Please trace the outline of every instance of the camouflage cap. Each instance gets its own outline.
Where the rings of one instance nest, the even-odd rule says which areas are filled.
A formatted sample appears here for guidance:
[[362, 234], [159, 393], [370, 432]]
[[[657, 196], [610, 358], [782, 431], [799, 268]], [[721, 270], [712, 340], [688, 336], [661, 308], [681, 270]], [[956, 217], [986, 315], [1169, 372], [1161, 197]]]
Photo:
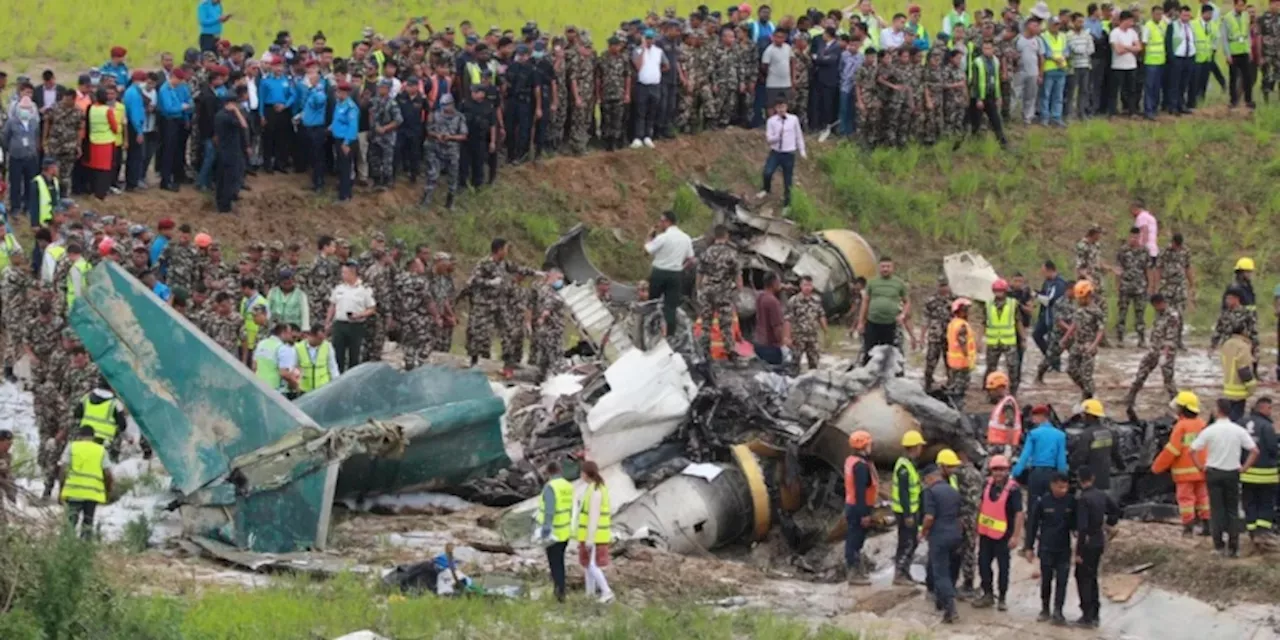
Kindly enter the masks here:
[[148, 247], [146, 243], [140, 242], [135, 242], [132, 246], [132, 252], [142, 252], [144, 253], [148, 251]]
[[436, 252], [433, 257], [434, 261], [445, 262], [449, 262], [453, 260], [452, 255], [446, 252]]
[[246, 255], [241, 255], [238, 260], [238, 264], [243, 265], [252, 265], [253, 263], [252, 259]]
[[285, 247], [283, 242], [279, 240], [273, 240], [268, 246], [269, 249], [273, 251], [283, 251]]
[[386, 240], [385, 234], [381, 231], [374, 231], [370, 236], [371, 241], [376, 241], [385, 242]]
[[68, 326], [63, 329], [60, 336], [64, 339], [78, 341], [79, 337], [73, 328]]
[[296, 252], [301, 251], [301, 244], [296, 241], [291, 241], [287, 246], [287, 250], [292, 252]]
[[263, 251], [267, 248], [264, 242], [258, 241], [253, 241], [248, 246], [248, 251]]
[[351, 246], [349, 240], [343, 237], [335, 238], [335, 243], [338, 247], [347, 248], [349, 249]]
[[405, 240], [401, 238], [394, 238], [391, 243], [393, 247], [400, 250], [404, 250], [407, 248], [407, 244]]

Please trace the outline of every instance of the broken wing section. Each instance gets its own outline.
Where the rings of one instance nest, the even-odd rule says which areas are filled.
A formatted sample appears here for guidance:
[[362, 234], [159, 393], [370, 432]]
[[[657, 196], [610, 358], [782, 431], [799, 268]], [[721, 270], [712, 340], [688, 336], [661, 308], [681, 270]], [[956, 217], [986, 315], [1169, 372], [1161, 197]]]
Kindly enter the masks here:
[[122, 399], [171, 476], [176, 490], [188, 495], [231, 471], [231, 460], [278, 441], [300, 426], [316, 427], [311, 418], [257, 380], [253, 373], [173, 310], [115, 263], [103, 262], [90, 272], [84, 294], [77, 298], [70, 313], [70, 323], [118, 396]]

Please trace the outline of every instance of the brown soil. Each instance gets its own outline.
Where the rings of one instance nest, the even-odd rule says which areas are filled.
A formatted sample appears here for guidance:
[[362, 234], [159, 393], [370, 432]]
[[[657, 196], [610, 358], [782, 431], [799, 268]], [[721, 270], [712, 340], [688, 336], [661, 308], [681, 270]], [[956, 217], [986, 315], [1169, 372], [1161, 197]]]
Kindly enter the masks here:
[[1198, 536], [1187, 538], [1182, 536], [1180, 526], [1122, 521], [1119, 533], [1107, 552], [1107, 570], [1122, 572], [1146, 563], [1155, 563], [1143, 575], [1159, 585], [1212, 601], [1216, 598], [1228, 599], [1232, 602], [1274, 603], [1280, 584], [1280, 567], [1276, 563], [1276, 547], [1258, 547], [1242, 536], [1239, 559], [1224, 559], [1212, 553], [1212, 544], [1209, 538]]

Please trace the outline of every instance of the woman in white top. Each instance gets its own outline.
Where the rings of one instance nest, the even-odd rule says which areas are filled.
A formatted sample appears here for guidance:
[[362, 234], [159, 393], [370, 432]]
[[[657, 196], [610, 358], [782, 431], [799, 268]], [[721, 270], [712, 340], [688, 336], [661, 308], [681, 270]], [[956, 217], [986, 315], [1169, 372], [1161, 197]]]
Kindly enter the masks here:
[[576, 496], [572, 529], [579, 544], [579, 561], [584, 570], [587, 596], [592, 597], [598, 590], [600, 603], [610, 603], [615, 597], [601, 568], [609, 566], [610, 557], [609, 552], [611, 509], [608, 490], [595, 462], [587, 460], [583, 462], [581, 469], [582, 478], [587, 484]]

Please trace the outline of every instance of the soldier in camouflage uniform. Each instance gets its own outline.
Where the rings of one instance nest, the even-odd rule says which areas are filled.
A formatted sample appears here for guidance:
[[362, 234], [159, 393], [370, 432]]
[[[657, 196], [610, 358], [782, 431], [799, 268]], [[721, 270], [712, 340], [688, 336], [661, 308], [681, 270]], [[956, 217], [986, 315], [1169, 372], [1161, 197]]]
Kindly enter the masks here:
[[794, 71], [795, 83], [789, 95], [788, 111], [798, 117], [803, 131], [810, 131], [810, 125], [808, 115], [811, 78], [811, 73], [813, 65], [813, 58], [810, 51], [810, 42], [807, 34], [801, 33], [794, 38], [793, 45], [792, 66]]
[[586, 152], [595, 113], [596, 95], [595, 79], [596, 57], [595, 53], [585, 42], [585, 38], [580, 36], [578, 46], [571, 45], [576, 51], [576, 55], [566, 59], [566, 75], [569, 92], [564, 96], [573, 102], [568, 115], [568, 151], [574, 155], [581, 155]]
[[820, 350], [827, 327], [827, 323], [821, 298], [813, 291], [813, 282], [811, 276], [802, 276], [800, 293], [787, 301], [787, 318], [791, 325], [791, 348], [794, 354], [797, 370], [802, 357], [807, 357], [810, 370], [816, 370], [818, 366]]
[[565, 327], [564, 312], [564, 302], [559, 293], [564, 283], [563, 276], [558, 269], [550, 269], [546, 275], [546, 282], [536, 290], [535, 306], [533, 308], [533, 334], [531, 340], [531, 363], [539, 370], [539, 379], [544, 379], [554, 366], [562, 359]]
[[267, 247], [268, 252], [263, 258], [260, 265], [262, 275], [263, 289], [268, 290], [278, 284], [279, 275], [282, 265], [284, 246], [283, 241], [275, 240], [270, 243]]
[[51, 155], [57, 160], [62, 194], [71, 194], [70, 181], [76, 161], [80, 154], [79, 130], [85, 116], [75, 106], [75, 90], [64, 90], [56, 105], [42, 116], [46, 133], [44, 145], [46, 155]]
[[943, 97], [942, 114], [943, 120], [941, 131], [942, 137], [958, 139], [963, 135], [965, 118], [968, 105], [968, 88], [964, 63], [964, 56], [954, 51], [947, 54], [948, 59], [943, 66]]
[[427, 163], [427, 170], [425, 186], [420, 206], [429, 207], [435, 190], [442, 173], [448, 176], [448, 195], [445, 208], [452, 208], [459, 178], [460, 144], [467, 139], [468, 132], [465, 117], [455, 109], [452, 97], [446, 94], [440, 98], [438, 110], [430, 114], [427, 125], [425, 147]]
[[434, 350], [448, 354], [452, 349], [453, 335], [457, 320], [454, 309], [454, 300], [456, 296], [456, 288], [453, 277], [454, 265], [453, 256], [444, 252], [437, 252], [434, 256], [434, 265], [429, 284], [431, 297], [434, 301], [436, 316], [436, 329], [434, 333]]
[[[58, 432], [57, 391], [57, 380], [58, 368], [55, 356], [60, 352], [61, 337], [65, 324], [63, 318], [55, 314], [53, 304], [47, 300], [38, 304], [36, 321], [26, 321], [22, 342], [31, 367], [30, 387], [33, 391], [33, 410], [41, 444], [38, 461], [41, 468], [47, 472], [58, 463], [56, 458], [49, 458], [52, 451], [50, 444]], [[45, 489], [51, 492], [51, 485]]]
[[[1106, 268], [1101, 259], [1102, 251], [1100, 241], [1102, 230], [1100, 226], [1095, 225], [1090, 228], [1085, 237], [1075, 245], [1075, 263], [1077, 278], [1086, 278], [1093, 284], [1093, 296], [1104, 317], [1107, 315], [1107, 302], [1102, 277], [1103, 272]], [[1104, 331], [1101, 347], [1109, 347]]]
[[[383, 78], [377, 82], [377, 94], [370, 103], [369, 116], [371, 121], [368, 136], [368, 159], [370, 178], [377, 189], [385, 189], [390, 187], [393, 179], [394, 159], [396, 144], [396, 130], [404, 121], [398, 104], [391, 96], [392, 82], [391, 78]], [[456, 172], [449, 175], [456, 180]]]
[[738, 66], [738, 74], [741, 87], [739, 94], [739, 105], [735, 116], [741, 126], [750, 126], [751, 112], [753, 105], [753, 93], [761, 77], [761, 54], [751, 39], [749, 30], [744, 25], [739, 27], [736, 38], [736, 59]]
[[310, 265], [295, 275], [307, 296], [310, 307], [311, 317], [315, 319], [322, 319], [327, 317], [330, 295], [341, 279], [340, 266], [335, 257], [336, 247], [334, 239], [328, 236], [323, 236], [317, 240], [318, 254]]
[[717, 317], [721, 331], [729, 332], [736, 318], [737, 293], [741, 284], [741, 258], [738, 252], [729, 242], [728, 228], [718, 224], [713, 232], [713, 243], [703, 253], [697, 263], [698, 274], [696, 291], [702, 327], [702, 340], [704, 347], [709, 346], [711, 325]]
[[1083, 399], [1095, 398], [1094, 372], [1097, 349], [1105, 332], [1105, 313], [1097, 301], [1092, 284], [1086, 280], [1083, 287], [1081, 282], [1076, 284], [1076, 309], [1073, 315], [1073, 322], [1064, 339], [1071, 340], [1067, 374], [1081, 390]]
[[622, 40], [615, 36], [608, 39], [608, 51], [597, 59], [598, 86], [597, 95], [601, 113], [600, 135], [606, 150], [611, 151], [620, 148], [626, 141], [626, 111], [630, 103], [630, 90], [633, 67], [628, 54], [624, 51]]
[[12, 369], [24, 349], [25, 328], [31, 317], [32, 306], [35, 302], [38, 292], [27, 264], [26, 254], [21, 251], [15, 251], [9, 254], [9, 264], [0, 275], [0, 317], [4, 331], [4, 348], [3, 353], [4, 375], [10, 382], [15, 380]]
[[[1175, 233], [1172, 238], [1172, 243], [1158, 256], [1156, 266], [1157, 278], [1160, 283], [1159, 292], [1167, 301], [1170, 307], [1178, 313], [1179, 319], [1184, 317], [1188, 300], [1192, 297], [1191, 290], [1194, 285], [1191, 263], [1189, 253], [1184, 245], [1182, 233]], [[1180, 351], [1185, 348], [1182, 336], [1182, 328], [1179, 326], [1177, 333], [1177, 347]]]
[[738, 97], [745, 88], [741, 82], [740, 66], [736, 60], [736, 40], [734, 30], [730, 27], [721, 28], [719, 39], [715, 46], [709, 46], [708, 68], [713, 89], [715, 125], [721, 128], [726, 127], [735, 119]]
[[961, 498], [960, 522], [963, 536], [962, 546], [958, 551], [961, 556], [960, 566], [961, 580], [956, 586], [958, 599], [965, 600], [975, 597], [974, 582], [974, 572], [976, 565], [977, 533], [977, 523], [982, 491], [985, 486], [981, 473], [963, 454], [959, 454], [963, 463], [952, 472], [957, 479], [958, 488]]
[[424, 264], [420, 258], [414, 257], [409, 263], [406, 269], [396, 277], [397, 301], [397, 320], [400, 326], [400, 343], [404, 360], [404, 370], [409, 371], [423, 364], [432, 350], [433, 320], [427, 309], [428, 287]]
[[512, 368], [523, 361], [526, 338], [532, 338], [532, 320], [539, 304], [540, 290], [539, 286], [525, 287], [525, 274], [515, 274], [504, 289], [504, 312], [500, 318], [499, 329], [504, 363], [510, 363]]
[[[1222, 310], [1216, 322], [1210, 343], [1210, 350], [1215, 349], [1232, 336], [1238, 334], [1247, 336], [1256, 350], [1259, 341], [1259, 337], [1255, 314], [1246, 309], [1241, 303], [1241, 293], [1239, 289], [1233, 287], [1228, 289], [1225, 297], [1228, 302], [1227, 306]], [[1234, 306], [1230, 301], [1234, 300]]]
[[1257, 20], [1258, 29], [1261, 40], [1262, 72], [1262, 83], [1261, 87], [1264, 102], [1269, 102], [1270, 95], [1275, 88], [1280, 71], [1280, 5], [1275, 0], [1271, 0], [1269, 10], [1263, 13]]
[[161, 263], [168, 263], [166, 282], [171, 288], [184, 288], [190, 291], [196, 283], [195, 275], [196, 271], [197, 249], [191, 242], [191, 226], [184, 224], [179, 227], [178, 239], [167, 244], [162, 253]]
[[[90, 360], [87, 352], [72, 333], [72, 338], [63, 342], [72, 345], [68, 351], [67, 373], [60, 378], [58, 388], [48, 390], [56, 394], [59, 400], [58, 429], [48, 454], [55, 461], [60, 459], [66, 444], [68, 436], [75, 433], [80, 424], [75, 418], [75, 410], [85, 395], [97, 387], [100, 377], [99, 367]], [[56, 468], [49, 468], [45, 480], [46, 486], [52, 487], [56, 479]], [[118, 457], [118, 445], [115, 449]]]
[[[464, 288], [471, 301], [471, 309], [467, 330], [467, 352], [473, 367], [481, 357], [487, 358], [491, 356], [492, 334], [495, 327], [504, 327], [505, 297], [512, 274], [536, 275], [533, 270], [514, 264], [507, 260], [509, 245], [505, 239], [497, 238], [491, 242], [491, 255], [477, 263]], [[515, 363], [504, 351], [504, 374], [509, 376], [513, 371]]]
[[379, 311], [369, 320], [371, 326], [363, 348], [366, 362], [381, 361], [387, 339], [387, 335], [395, 326], [395, 316], [393, 312], [397, 307], [395, 300], [396, 291], [394, 279], [394, 267], [391, 262], [389, 254], [384, 249], [373, 249], [371, 253], [374, 263], [362, 270], [361, 280], [372, 292], [375, 300], [380, 301], [386, 312]]
[[941, 63], [943, 56], [942, 50], [931, 50], [928, 56], [928, 63], [923, 72], [924, 99], [917, 135], [921, 143], [927, 145], [935, 144], [942, 135], [944, 120], [945, 87], [947, 83], [947, 71]]
[[859, 131], [862, 145], [868, 149], [878, 146], [882, 140], [882, 120], [883, 112], [882, 89], [879, 84], [880, 64], [886, 57], [883, 53], [869, 54], [855, 73], [855, 87], [857, 106], [859, 113]]
[[1118, 346], [1123, 348], [1125, 327], [1131, 304], [1133, 308], [1135, 330], [1138, 340], [1137, 346], [1142, 349], [1145, 345], [1145, 310], [1147, 298], [1147, 281], [1146, 270], [1149, 260], [1148, 250], [1140, 243], [1140, 233], [1136, 227], [1131, 229], [1127, 242], [1117, 254], [1118, 286], [1118, 315], [1115, 328]]
[[925, 335], [926, 353], [924, 376], [924, 385], [926, 392], [931, 391], [933, 386], [934, 370], [945, 354], [947, 346], [946, 341], [946, 330], [951, 317], [951, 306], [955, 298], [950, 289], [948, 281], [945, 276], [939, 276], [937, 292], [926, 300], [923, 310], [926, 327]]
[[1054, 324], [1050, 329], [1044, 356], [1037, 369], [1036, 380], [1038, 384], [1044, 384], [1044, 376], [1050, 369], [1061, 370], [1061, 355], [1067, 345], [1063, 345], [1063, 340], [1073, 323], [1074, 313], [1076, 306], [1074, 302], [1074, 283], [1068, 283], [1065, 293], [1052, 303], [1051, 308]]
[[213, 298], [213, 308], [204, 315], [204, 329], [208, 336], [217, 344], [223, 348], [235, 358], [239, 358], [239, 349], [241, 334], [241, 329], [244, 324], [244, 317], [234, 311], [232, 294], [226, 291], [220, 291]]
[[883, 144], [887, 146], [904, 147], [909, 140], [910, 122], [914, 108], [914, 97], [915, 87], [912, 83], [914, 71], [911, 67], [909, 50], [905, 48], [890, 54], [889, 61], [882, 61], [879, 67], [878, 83], [884, 93], [884, 109], [881, 117], [882, 123]]
[[1011, 117], [1011, 110], [1014, 103], [1021, 104], [1021, 98], [1018, 92], [1020, 86], [1011, 80], [1019, 74], [1021, 56], [1017, 49], [1017, 40], [1020, 30], [1016, 29], [1005, 29], [995, 43], [995, 51], [1000, 63], [1000, 87], [1003, 98], [1000, 105], [1002, 122], [1009, 122]]
[[1171, 308], [1166, 299], [1160, 294], [1154, 294], [1150, 300], [1157, 313], [1152, 329], [1150, 349], [1141, 362], [1136, 376], [1125, 399], [1126, 406], [1132, 407], [1147, 378], [1159, 363], [1163, 378], [1164, 388], [1172, 400], [1178, 391], [1174, 383], [1177, 342], [1181, 329], [1181, 316], [1175, 309]]

